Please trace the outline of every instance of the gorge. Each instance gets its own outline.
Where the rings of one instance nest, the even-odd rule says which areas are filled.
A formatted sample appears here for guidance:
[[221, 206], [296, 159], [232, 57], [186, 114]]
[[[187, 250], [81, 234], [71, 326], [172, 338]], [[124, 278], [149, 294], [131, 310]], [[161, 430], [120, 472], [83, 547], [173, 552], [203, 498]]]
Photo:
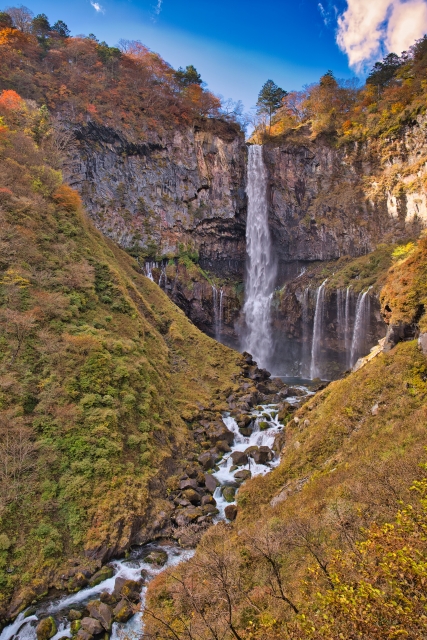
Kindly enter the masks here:
[[248, 640], [424, 637], [427, 631], [425, 597], [426, 518], [427, 308], [426, 170], [427, 164], [427, 38], [417, 41], [406, 56], [380, 63], [380, 80], [357, 87], [327, 74], [301, 92], [280, 92], [280, 101], [246, 138], [239, 116], [208, 90], [194, 67], [176, 70], [141, 43], [125, 41], [119, 50], [91, 36], [69, 36], [61, 25], [40, 32], [43, 15], [24, 29], [16, 21], [25, 7], [0, 14], [0, 640], [121, 640], [134, 635], [152, 640]]

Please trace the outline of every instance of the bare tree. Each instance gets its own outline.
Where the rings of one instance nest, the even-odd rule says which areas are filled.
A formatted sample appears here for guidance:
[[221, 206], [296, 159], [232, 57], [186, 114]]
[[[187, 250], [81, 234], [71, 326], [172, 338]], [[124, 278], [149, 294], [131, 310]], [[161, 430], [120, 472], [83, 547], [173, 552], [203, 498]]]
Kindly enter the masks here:
[[23, 32], [27, 33], [31, 31], [32, 22], [34, 15], [32, 11], [23, 5], [18, 6], [20, 7], [9, 7], [4, 10], [11, 16], [14, 27], [18, 29]]
[[0, 418], [0, 505], [3, 507], [7, 504], [18, 499], [25, 491], [25, 487], [29, 486], [28, 479], [34, 470], [35, 462], [35, 455], [37, 448], [32, 431], [17, 420], [4, 416]]

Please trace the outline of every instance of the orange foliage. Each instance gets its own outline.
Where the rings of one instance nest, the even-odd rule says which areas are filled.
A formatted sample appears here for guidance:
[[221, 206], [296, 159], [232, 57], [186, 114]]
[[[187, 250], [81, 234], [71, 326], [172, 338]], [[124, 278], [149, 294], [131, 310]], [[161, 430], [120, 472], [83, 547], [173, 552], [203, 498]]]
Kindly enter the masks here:
[[0, 95], [0, 106], [9, 110], [16, 110], [21, 109], [24, 105], [24, 101], [19, 95], [19, 94], [12, 90], [4, 90]]
[[69, 212], [77, 210], [82, 204], [80, 196], [77, 192], [67, 185], [63, 183], [55, 192], [52, 197], [61, 208]]

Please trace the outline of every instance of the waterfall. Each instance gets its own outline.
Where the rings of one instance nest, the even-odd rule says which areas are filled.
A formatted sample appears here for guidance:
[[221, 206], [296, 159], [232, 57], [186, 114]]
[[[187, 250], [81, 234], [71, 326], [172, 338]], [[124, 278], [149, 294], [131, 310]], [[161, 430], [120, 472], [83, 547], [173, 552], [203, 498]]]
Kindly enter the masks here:
[[370, 286], [364, 293], [360, 293], [357, 300], [354, 327], [350, 355], [350, 367], [354, 366], [358, 358], [363, 355], [366, 337], [369, 328], [370, 316], [370, 296], [368, 295], [371, 288]]
[[218, 290], [214, 284], [212, 284], [213, 307], [214, 321], [215, 338], [218, 342], [221, 335], [222, 329], [223, 307], [223, 288], [221, 288], [218, 296]]
[[310, 351], [309, 320], [309, 306], [310, 290], [307, 286], [303, 293], [302, 302], [302, 343], [301, 366], [301, 376], [308, 378], [310, 374], [310, 366], [309, 361], [310, 355]]
[[158, 283], [161, 288], [162, 285], [162, 281], [163, 283], [163, 288], [166, 289], [167, 285], [167, 281], [166, 266], [163, 262], [161, 266], [161, 271], [159, 279], [159, 283]]
[[324, 298], [326, 279], [317, 290], [315, 313], [314, 318], [313, 333], [311, 355], [310, 378], [312, 379], [320, 377], [320, 358], [323, 327], [324, 305]]
[[248, 155], [248, 173], [247, 184], [248, 206], [246, 234], [247, 264], [247, 273], [245, 291], [245, 301], [243, 309], [246, 328], [243, 340], [243, 349], [251, 353], [260, 366], [264, 367], [269, 364], [273, 348], [270, 306], [276, 278], [276, 263], [273, 257], [268, 222], [267, 183], [267, 174], [263, 159], [263, 148], [259, 145], [250, 145]]
[[344, 339], [345, 343], [346, 363], [346, 368], [349, 369], [351, 365], [350, 362], [350, 345], [351, 347], [350, 338], [350, 287], [348, 287], [346, 291], [345, 308], [345, 330]]

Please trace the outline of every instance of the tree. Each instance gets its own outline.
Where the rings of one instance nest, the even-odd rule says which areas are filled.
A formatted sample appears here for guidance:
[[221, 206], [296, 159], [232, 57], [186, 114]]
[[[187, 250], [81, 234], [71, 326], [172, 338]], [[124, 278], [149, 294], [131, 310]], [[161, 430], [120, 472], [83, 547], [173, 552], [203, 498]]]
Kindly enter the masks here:
[[267, 114], [269, 118], [269, 126], [271, 129], [271, 121], [273, 114], [281, 107], [283, 98], [287, 95], [286, 91], [276, 85], [272, 80], [268, 80], [263, 86], [258, 96], [257, 107], [257, 114]]
[[184, 70], [181, 66], [175, 73], [175, 77], [182, 86], [187, 87], [193, 84], [202, 85], [203, 83], [201, 76], [193, 65], [188, 65]]
[[384, 58], [382, 62], [376, 62], [369, 75], [366, 81], [367, 85], [371, 84], [378, 88], [378, 92], [388, 86], [394, 77], [396, 72], [402, 64], [402, 59], [394, 53], [390, 53]]
[[31, 25], [31, 29], [32, 33], [40, 39], [44, 40], [47, 36], [50, 31], [51, 31], [51, 27], [48, 19], [46, 14], [38, 14], [32, 21]]
[[5, 10], [10, 16], [12, 20], [14, 27], [25, 33], [29, 33], [31, 30], [32, 22], [34, 15], [32, 11], [26, 7], [22, 5], [18, 7], [10, 7]]
[[60, 36], [64, 38], [66, 38], [70, 36], [70, 31], [67, 25], [62, 20], [58, 20], [51, 28], [51, 30], [55, 32]]
[[0, 11], [0, 29], [11, 28], [13, 27], [13, 22], [11, 17], [7, 12], [1, 11]]

